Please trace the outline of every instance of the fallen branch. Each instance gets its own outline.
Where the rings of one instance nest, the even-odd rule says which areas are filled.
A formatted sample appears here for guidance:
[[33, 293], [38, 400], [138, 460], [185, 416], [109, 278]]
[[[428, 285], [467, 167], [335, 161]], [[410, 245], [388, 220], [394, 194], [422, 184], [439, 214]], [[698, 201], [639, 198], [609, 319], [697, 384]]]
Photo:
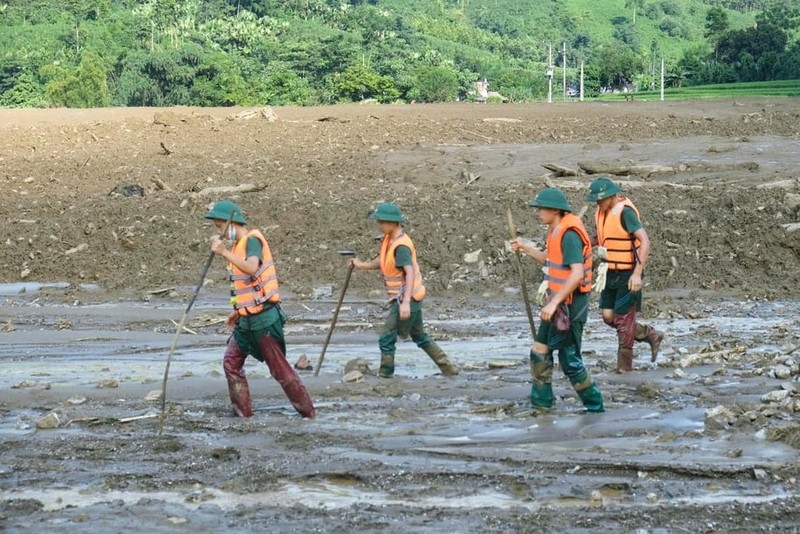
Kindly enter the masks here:
[[221, 186], [205, 188], [197, 192], [191, 194], [193, 198], [195, 198], [213, 195], [223, 195], [239, 193], [244, 193], [257, 192], [266, 189], [267, 185], [266, 183], [261, 183], [259, 184], [243, 184], [236, 186]]
[[543, 163], [542, 166], [547, 169], [555, 173], [557, 177], [568, 176], [579, 176], [580, 174], [578, 170], [563, 166], [553, 163]]
[[104, 424], [124, 424], [141, 420], [152, 419], [159, 417], [159, 414], [148, 414], [124, 418], [104, 417], [93, 417], [72, 419], [63, 426], [67, 427], [74, 423], [84, 423], [92, 426], [96, 426]]
[[176, 289], [174, 286], [172, 287], [167, 287], [148, 291], [147, 293], [151, 295], [158, 295], [167, 294]]
[[168, 155], [172, 154], [172, 151], [166, 147], [163, 141], [159, 143], [163, 151], [162, 155]]
[[492, 138], [476, 132], [470, 130], [464, 129], [462, 129], [463, 132], [476, 136], [480, 137], [484, 139], [489, 142], [492, 142], [493, 140]]
[[755, 162], [725, 163], [719, 163], [699, 161], [691, 162], [679, 162], [672, 165], [650, 164], [639, 164], [603, 161], [580, 161], [577, 165], [588, 174], [608, 174], [618, 176], [626, 176], [633, 175], [647, 177], [658, 174], [674, 174], [680, 172], [722, 172], [743, 170], [754, 171], [759, 169], [759, 164]]
[[[197, 332], [191, 329], [184, 325], [182, 328], [182, 330], [193, 335], [198, 335]], [[179, 325], [176, 321], [172, 320], [171, 321], [177, 328]]]

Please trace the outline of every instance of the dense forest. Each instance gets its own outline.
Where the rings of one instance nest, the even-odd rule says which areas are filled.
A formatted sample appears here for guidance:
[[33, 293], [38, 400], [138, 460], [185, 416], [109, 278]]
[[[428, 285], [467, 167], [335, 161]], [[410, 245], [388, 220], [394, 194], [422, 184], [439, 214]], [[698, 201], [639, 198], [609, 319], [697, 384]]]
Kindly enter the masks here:
[[790, 0], [211, 0], [0, 0], [0, 107], [75, 107], [195, 105], [199, 106], [321, 104], [366, 100], [434, 102], [468, 98], [475, 81], [487, 77], [491, 89], [516, 102], [544, 97], [548, 56], [552, 44], [557, 95], [562, 89], [561, 66], [566, 67], [568, 87], [575, 84], [579, 65], [584, 62], [587, 95], [624, 86], [651, 90], [659, 79], [661, 58], [665, 59], [670, 86], [800, 78], [800, 2]]

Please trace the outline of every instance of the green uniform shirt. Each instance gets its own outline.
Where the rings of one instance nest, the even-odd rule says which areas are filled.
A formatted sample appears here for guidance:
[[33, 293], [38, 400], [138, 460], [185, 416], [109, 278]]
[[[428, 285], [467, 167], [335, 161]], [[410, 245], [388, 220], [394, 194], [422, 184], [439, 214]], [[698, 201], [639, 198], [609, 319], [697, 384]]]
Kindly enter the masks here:
[[629, 234], [633, 234], [640, 229], [644, 227], [643, 226], [639, 218], [634, 210], [630, 206], [625, 206], [622, 211], [621, 216], [621, 223], [623, 227]]
[[[413, 265], [413, 256], [410, 248], [404, 245], [399, 245], [395, 250], [395, 263], [398, 268], [402, 270], [404, 267]], [[411, 304], [411, 312], [421, 309], [422, 305], [422, 301], [416, 301], [412, 299]]]
[[255, 237], [248, 237], [246, 245], [246, 255], [245, 259], [254, 256], [259, 258], [259, 264], [261, 264], [263, 251], [261, 243], [259, 239]]

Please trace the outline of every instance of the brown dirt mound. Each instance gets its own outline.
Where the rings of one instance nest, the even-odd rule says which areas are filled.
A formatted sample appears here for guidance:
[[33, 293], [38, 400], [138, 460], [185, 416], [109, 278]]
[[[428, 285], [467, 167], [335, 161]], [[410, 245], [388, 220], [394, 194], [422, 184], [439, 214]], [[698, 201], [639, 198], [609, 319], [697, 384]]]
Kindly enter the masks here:
[[[480, 168], [480, 152], [513, 143], [518, 153], [535, 146], [582, 143], [587, 151], [599, 143], [651, 143], [655, 154], [662, 144], [693, 136], [711, 136], [709, 147], [723, 137], [733, 142], [761, 134], [792, 140], [800, 116], [792, 100], [758, 100], [735, 107], [731, 102], [654, 104], [495, 106], [463, 105], [421, 106], [355, 106], [277, 110], [278, 120], [222, 120], [238, 110], [177, 110], [11, 111], [0, 112], [4, 195], [0, 208], [4, 239], [0, 246], [0, 279], [5, 282], [24, 280], [96, 283], [113, 290], [194, 284], [207, 253], [211, 230], [201, 216], [215, 196], [196, 196], [204, 187], [267, 183], [266, 190], [236, 196], [255, 225], [265, 228], [278, 261], [282, 284], [303, 294], [316, 284], [340, 281], [344, 267], [334, 251], [350, 247], [366, 258], [375, 252], [374, 229], [366, 215], [378, 200], [398, 201], [411, 219], [409, 230], [417, 243], [429, 284], [435, 293], [481, 293], [516, 284], [516, 274], [506, 249], [506, 205], [512, 206], [519, 227], [541, 240], [543, 230], [532, 226], [535, 217], [525, 204], [544, 183], [541, 168], [495, 180], [480, 178], [469, 184], [469, 174], [451, 172], [446, 147], [466, 146], [479, 152], [477, 160], [461, 162], [465, 169]], [[631, 191], [654, 242], [654, 254], [646, 275], [650, 289], [695, 288], [739, 290], [754, 296], [782, 297], [799, 295], [798, 232], [787, 232], [780, 224], [797, 221], [797, 209], [785, 204], [787, 188], [753, 188], [757, 183], [796, 178], [798, 174], [775, 176], [775, 170], [765, 167], [724, 181], [712, 173], [668, 178], [675, 186], [657, 183]], [[356, 291], [380, 287], [373, 276], [356, 276]], [[403, 171], [386, 159], [398, 151], [408, 151]], [[144, 195], [123, 196], [121, 186], [139, 185]], [[463, 254], [481, 249], [478, 264], [465, 264]], [[583, 191], [568, 191], [574, 206], [583, 205]], [[211, 278], [223, 279], [221, 261], [216, 263]], [[483, 120], [496, 117], [521, 119], [518, 122]], [[573, 179], [588, 184], [590, 176]]]

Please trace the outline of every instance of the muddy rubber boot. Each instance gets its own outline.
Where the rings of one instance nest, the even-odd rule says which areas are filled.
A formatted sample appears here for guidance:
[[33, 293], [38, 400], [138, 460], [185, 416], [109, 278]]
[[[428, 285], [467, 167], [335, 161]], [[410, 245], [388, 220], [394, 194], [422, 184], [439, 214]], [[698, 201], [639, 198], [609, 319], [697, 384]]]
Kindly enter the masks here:
[[588, 385], [582, 384], [574, 386], [578, 395], [587, 411], [593, 413], [597, 413], [604, 412], [604, 404], [602, 394], [598, 386], [591, 378], [587, 378]]
[[455, 376], [460, 373], [460, 369], [450, 361], [442, 349], [435, 343], [432, 342], [423, 349], [428, 355], [437, 365], [444, 376]]
[[252, 405], [249, 390], [249, 386], [246, 381], [240, 382], [232, 382], [229, 378], [228, 383], [229, 394], [231, 401], [232, 413], [237, 417], [248, 418], [252, 416]]
[[618, 350], [617, 364], [615, 372], [620, 374], [629, 372], [633, 371], [633, 360], [634, 356], [633, 349], [620, 347]]
[[394, 355], [386, 354], [381, 354], [380, 364], [378, 374], [379, 377], [384, 378], [392, 378], [394, 373]]
[[646, 329], [646, 335], [643, 341], [646, 341], [650, 345], [651, 351], [651, 362], [655, 362], [657, 358], [660, 346], [664, 338], [664, 333], [657, 330], [649, 325], [645, 327]]
[[308, 392], [294, 369], [286, 358], [280, 345], [272, 336], [264, 335], [259, 341], [259, 350], [270, 372], [280, 385], [288, 399], [299, 414], [304, 418], [313, 418], [315, 414], [315, 408]]
[[532, 383], [530, 396], [531, 406], [535, 409], [542, 411], [550, 409], [553, 405], [554, 398], [553, 394], [552, 385], [553, 364], [552, 355], [535, 353], [531, 350], [530, 355], [531, 373]]
[[246, 357], [240, 349], [233, 336], [230, 337], [224, 357], [223, 364], [224, 371], [228, 384], [229, 394], [231, 401], [233, 414], [238, 417], [252, 417], [252, 407], [248, 384], [245, 373], [243, 368]]

